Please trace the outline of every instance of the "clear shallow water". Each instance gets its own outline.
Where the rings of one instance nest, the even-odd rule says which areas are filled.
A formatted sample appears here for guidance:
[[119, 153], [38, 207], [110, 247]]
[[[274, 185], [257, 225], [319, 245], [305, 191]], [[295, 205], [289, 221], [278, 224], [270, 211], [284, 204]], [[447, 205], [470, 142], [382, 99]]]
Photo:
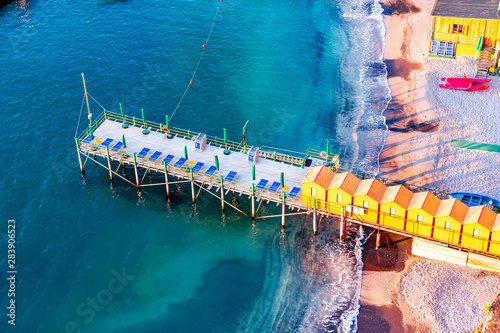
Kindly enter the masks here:
[[[280, 233], [279, 220], [258, 220], [255, 224], [231, 210], [221, 219], [219, 202], [201, 194], [195, 210], [191, 207], [188, 188], [179, 188], [168, 202], [162, 189], [148, 188], [140, 192], [118, 180], [110, 187], [107, 173], [88, 162], [84, 179], [80, 175], [73, 141], [83, 94], [80, 73], [84, 71], [89, 92], [105, 108], [116, 111], [121, 101], [127, 114], [139, 116], [142, 107], [148, 119], [160, 121], [175, 108], [193, 72], [216, 11], [220, 7], [212, 34], [194, 83], [172, 121], [175, 126], [222, 136], [223, 126], [231, 139], [238, 140], [244, 123], [249, 120], [248, 143], [304, 151], [308, 148], [324, 149], [327, 138], [342, 155], [342, 165], [376, 171], [376, 158], [383, 139], [383, 125], [379, 115], [388, 99], [384, 65], [380, 62], [383, 30], [378, 5], [367, 2], [315, 1], [265, 1], [257, 4], [247, 1], [88, 1], [39, 1], [15, 1], [0, 9], [0, 92], [3, 120], [0, 124], [1, 141], [0, 218], [17, 220], [18, 307], [18, 332], [62, 332], [71, 321], [84, 332], [112, 332], [355, 331], [358, 302], [361, 241], [353, 229], [348, 242], [339, 245], [333, 221], [322, 223], [319, 236], [313, 238], [309, 218], [290, 218], [284, 233]], [[91, 99], [91, 110], [96, 117], [102, 110]], [[248, 201], [238, 197], [237, 206], [248, 210]], [[116, 274], [130, 277], [118, 288]], [[6, 246], [2, 247], [1, 267], [5, 267]], [[7, 285], [1, 283], [0, 295], [6, 295]], [[5, 309], [6, 297], [1, 296], [0, 305]], [[91, 305], [95, 297], [104, 305]], [[272, 205], [265, 208], [271, 213], [277, 208]]]

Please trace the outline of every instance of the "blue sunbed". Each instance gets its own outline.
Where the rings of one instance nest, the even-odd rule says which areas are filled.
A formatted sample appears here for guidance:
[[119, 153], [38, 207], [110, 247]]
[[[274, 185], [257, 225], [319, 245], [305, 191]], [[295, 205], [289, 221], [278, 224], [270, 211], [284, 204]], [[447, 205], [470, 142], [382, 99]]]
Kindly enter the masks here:
[[199, 162], [197, 162], [195, 166], [193, 168], [193, 173], [197, 173], [203, 168], [204, 164], [205, 163]]
[[232, 182], [235, 178], [237, 174], [238, 173], [234, 171], [230, 171], [228, 175], [225, 178], [226, 181], [228, 182]]
[[205, 175], [210, 177], [214, 174], [217, 169], [215, 166], [211, 166], [205, 173]]
[[123, 147], [123, 143], [120, 141], [112, 147], [112, 151], [117, 152], [119, 150]]
[[290, 192], [288, 196], [289, 196], [289, 198], [295, 199], [301, 190], [301, 188], [297, 187], [293, 187], [293, 188]]
[[149, 148], [143, 148], [139, 154], [138, 153], [137, 157], [142, 158], [144, 158], [150, 150]]
[[276, 181], [270, 186], [269, 190], [272, 194], [273, 193], [277, 191], [281, 184], [281, 183]]
[[87, 144], [91, 142], [91, 138], [89, 134], [82, 142], [86, 144]]
[[157, 162], [156, 161], [160, 156], [163, 153], [159, 151], [156, 151], [154, 154], [149, 157], [149, 161], [153, 162]]
[[256, 187], [261, 190], [265, 189], [266, 186], [269, 181], [265, 179], [261, 179], [257, 185]]
[[168, 155], [164, 158], [162, 162], [166, 164], [167, 165], [172, 161], [175, 156], [170, 154]]
[[113, 139], [109, 138], [108, 138], [101, 144], [103, 147], [107, 147], [112, 143]]
[[186, 161], [187, 160], [183, 157], [182, 157], [173, 165], [177, 168], [181, 168], [184, 164]]

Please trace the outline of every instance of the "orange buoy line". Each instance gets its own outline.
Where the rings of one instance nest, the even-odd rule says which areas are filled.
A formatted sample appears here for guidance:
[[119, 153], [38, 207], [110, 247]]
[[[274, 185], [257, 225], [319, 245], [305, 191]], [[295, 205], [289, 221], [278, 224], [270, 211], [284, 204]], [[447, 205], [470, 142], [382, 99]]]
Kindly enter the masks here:
[[171, 120], [172, 119], [183, 100], [186, 94], [189, 89], [193, 84], [193, 80], [195, 76], [200, 64], [206, 49], [206, 47], [208, 43], [213, 29], [217, 15], [218, 15], [219, 7], [218, 7], [214, 17], [212, 25], [207, 38], [206, 42], [202, 45], [203, 49], [201, 54], [197, 65], [189, 82], [180, 100], [169, 119]]

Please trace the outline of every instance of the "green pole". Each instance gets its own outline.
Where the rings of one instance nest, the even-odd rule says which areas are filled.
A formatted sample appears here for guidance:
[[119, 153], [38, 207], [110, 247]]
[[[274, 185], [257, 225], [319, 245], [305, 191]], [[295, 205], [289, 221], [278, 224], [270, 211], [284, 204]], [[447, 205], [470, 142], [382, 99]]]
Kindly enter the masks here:
[[331, 165], [330, 164], [328, 160], [329, 156], [329, 140], [327, 140], [326, 154], [325, 159], [324, 165], [327, 166]]
[[126, 148], [126, 143], [125, 138], [123, 133], [122, 136], [122, 140], [123, 148]]
[[187, 135], [188, 141], [190, 138], [190, 131], [188, 128]]
[[256, 178], [255, 175], [255, 165], [252, 165], [252, 179], [254, 182]]
[[215, 155], [215, 162], [217, 171], [219, 171], [219, 162], [218, 157], [219, 156]]
[[226, 130], [224, 127], [223, 131], [224, 137], [224, 141], [225, 147], [224, 154], [226, 155], [230, 154], [230, 152], [227, 147], [227, 137]]
[[89, 131], [91, 140], [95, 139], [94, 138], [93, 133], [92, 126], [93, 125], [89, 124]]
[[283, 190], [284, 184], [284, 174], [282, 171], [281, 176], [281, 186]]
[[141, 111], [142, 117], [143, 125], [146, 126], [146, 123], [144, 111], [142, 108]]
[[184, 148], [184, 155], [186, 160], [188, 160], [188, 156], [187, 147], [186, 145]]
[[167, 132], [169, 129], [169, 117], [170, 116], [166, 115], [166, 124]]
[[122, 128], [128, 128], [128, 126], [125, 121], [125, 116], [123, 110], [122, 105], [123, 104], [119, 103], [122, 119]]

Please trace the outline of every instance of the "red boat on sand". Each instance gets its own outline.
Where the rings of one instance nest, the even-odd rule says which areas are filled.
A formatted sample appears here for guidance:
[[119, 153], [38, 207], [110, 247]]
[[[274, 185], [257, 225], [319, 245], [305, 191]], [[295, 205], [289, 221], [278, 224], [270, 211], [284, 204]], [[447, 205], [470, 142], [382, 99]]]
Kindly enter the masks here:
[[442, 81], [444, 81], [444, 84], [439, 84], [439, 87], [447, 89], [464, 90], [476, 91], [488, 89], [491, 86], [487, 85], [480, 85], [478, 84], [486, 83], [491, 81], [491, 79], [467, 78], [464, 74], [464, 78], [441, 78]]

